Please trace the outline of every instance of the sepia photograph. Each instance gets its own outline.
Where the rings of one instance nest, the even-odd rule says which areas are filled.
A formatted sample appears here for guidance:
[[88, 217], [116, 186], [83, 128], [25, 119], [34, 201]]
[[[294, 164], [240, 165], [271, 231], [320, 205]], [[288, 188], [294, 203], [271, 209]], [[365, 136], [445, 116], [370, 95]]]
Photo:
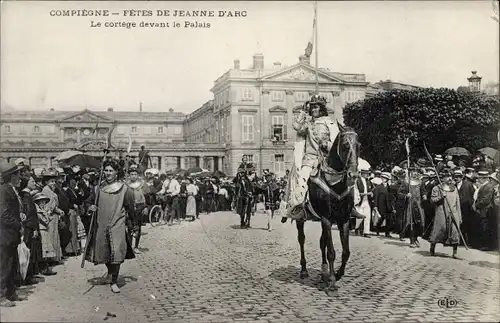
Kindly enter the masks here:
[[500, 33], [499, 0], [397, 1], [17, 1], [0, 1], [0, 322], [258, 322], [262, 323], [401, 322], [500, 322]]

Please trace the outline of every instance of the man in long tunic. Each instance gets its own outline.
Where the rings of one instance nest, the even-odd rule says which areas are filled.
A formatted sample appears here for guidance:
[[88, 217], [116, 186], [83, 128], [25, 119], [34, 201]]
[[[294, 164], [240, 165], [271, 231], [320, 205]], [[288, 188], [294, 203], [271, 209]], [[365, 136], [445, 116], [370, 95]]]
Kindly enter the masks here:
[[252, 213], [253, 203], [253, 186], [250, 179], [251, 173], [254, 170], [252, 165], [244, 165], [247, 167], [238, 169], [239, 176], [237, 184], [237, 191], [235, 207], [236, 209], [236, 213], [240, 215], [240, 228], [244, 229], [250, 227], [250, 218]]
[[407, 179], [400, 187], [398, 193], [398, 197], [405, 200], [402, 222], [402, 229], [400, 235], [401, 238], [410, 237], [410, 247], [415, 248], [419, 246], [418, 237], [422, 235], [424, 229], [425, 217], [424, 211], [421, 204], [421, 180], [417, 168], [409, 168], [409, 183]]
[[430, 235], [429, 242], [431, 243], [430, 250], [431, 255], [435, 256], [435, 247], [437, 243], [441, 243], [445, 246], [452, 246], [453, 250], [452, 256], [456, 258], [460, 237], [458, 229], [462, 221], [458, 189], [455, 187], [451, 173], [447, 170], [443, 170], [440, 175], [443, 183], [435, 186], [432, 190], [431, 197], [431, 201], [436, 207], [432, 230]]
[[96, 264], [105, 264], [108, 270], [108, 275], [105, 282], [109, 284], [113, 293], [121, 293], [117, 283], [120, 267], [125, 259], [131, 259], [135, 257], [131, 245], [131, 236], [136, 229], [133, 227], [135, 211], [134, 206], [134, 192], [122, 182], [118, 180], [118, 175], [120, 168], [118, 161], [111, 160], [104, 163], [104, 171], [105, 179], [101, 184], [97, 192], [98, 196], [98, 205], [93, 205], [89, 208], [91, 212], [97, 212], [94, 224], [92, 238], [90, 247], [85, 259]]

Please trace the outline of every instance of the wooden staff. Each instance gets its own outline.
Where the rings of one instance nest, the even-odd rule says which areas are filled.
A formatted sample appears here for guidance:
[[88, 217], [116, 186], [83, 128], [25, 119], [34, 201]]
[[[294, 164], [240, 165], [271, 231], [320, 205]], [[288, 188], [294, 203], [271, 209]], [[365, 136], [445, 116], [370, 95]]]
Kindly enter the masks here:
[[[452, 222], [455, 226], [459, 234], [459, 235], [463, 242], [465, 249], [467, 250], [469, 249], [464, 238], [459, 226], [454, 217], [453, 214], [450, 214], [451, 220]], [[434, 163], [432, 157], [428, 151], [426, 146], [424, 142], [424, 148], [427, 155], [435, 172], [436, 172], [436, 176], [438, 180], [440, 187], [441, 188], [442, 188], [442, 183]], [[442, 189], [441, 189], [441, 193], [447, 205], [450, 209], [451, 211], [451, 207], [448, 201], [443, 193]]]
[[[83, 255], [82, 254], [81, 268], [84, 268], [86, 257], [90, 249], [89, 246], [94, 238], [96, 217], [97, 217], [97, 211], [93, 211], [91, 217], [91, 222], [89, 228], [89, 235], [88, 235]], [[101, 166], [99, 179], [97, 189], [98, 190], [95, 190], [96, 197], [95, 195], [94, 205], [98, 206], [98, 200], [99, 196], [100, 186], [102, 180], [104, 169], [103, 165], [109, 152], [108, 148], [104, 150], [104, 155], [101, 162]]]

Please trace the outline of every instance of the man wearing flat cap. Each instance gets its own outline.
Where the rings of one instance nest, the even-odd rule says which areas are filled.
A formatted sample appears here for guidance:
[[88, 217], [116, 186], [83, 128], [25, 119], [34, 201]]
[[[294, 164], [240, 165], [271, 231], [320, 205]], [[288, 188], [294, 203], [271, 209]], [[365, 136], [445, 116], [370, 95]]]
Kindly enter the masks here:
[[0, 171], [3, 183], [0, 187], [0, 307], [11, 307], [15, 305], [13, 302], [23, 300], [16, 293], [14, 280], [16, 275], [19, 262], [17, 248], [21, 242], [22, 230], [22, 217], [26, 217], [21, 211], [22, 202], [17, 190], [19, 189], [21, 178], [20, 172], [21, 168], [13, 163], [7, 164], [0, 164]]

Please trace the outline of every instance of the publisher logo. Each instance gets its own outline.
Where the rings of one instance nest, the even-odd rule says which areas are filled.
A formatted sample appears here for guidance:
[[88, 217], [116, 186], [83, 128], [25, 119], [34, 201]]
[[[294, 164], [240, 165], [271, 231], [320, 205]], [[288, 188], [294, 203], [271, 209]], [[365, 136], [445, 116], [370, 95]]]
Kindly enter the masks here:
[[445, 297], [438, 300], [438, 306], [442, 308], [453, 308], [457, 306], [458, 305], [458, 301], [453, 298], [449, 297]]

